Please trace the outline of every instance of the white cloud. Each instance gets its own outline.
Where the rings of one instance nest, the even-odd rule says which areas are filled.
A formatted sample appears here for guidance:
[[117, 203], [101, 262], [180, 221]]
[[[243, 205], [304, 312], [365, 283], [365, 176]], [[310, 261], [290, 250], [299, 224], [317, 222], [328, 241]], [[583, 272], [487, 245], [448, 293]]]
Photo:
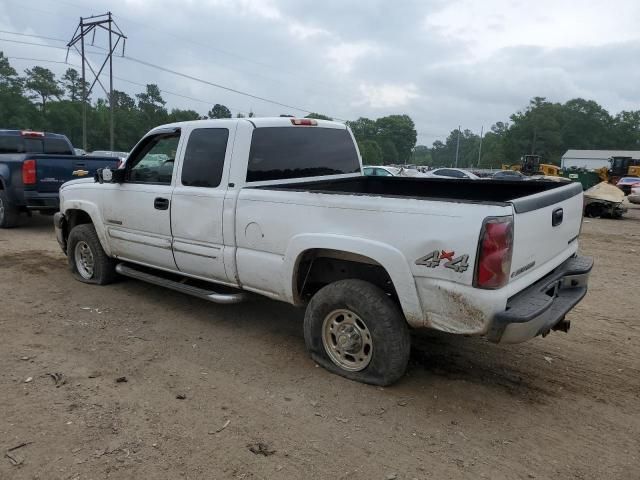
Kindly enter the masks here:
[[288, 30], [291, 35], [303, 40], [309, 39], [309, 38], [317, 36], [330, 35], [330, 34], [327, 30], [298, 22], [292, 21], [289, 26]]
[[356, 62], [363, 57], [370, 55], [375, 55], [381, 52], [379, 48], [370, 43], [364, 42], [351, 43], [347, 42], [343, 42], [329, 47], [327, 51], [326, 56], [332, 66], [341, 73], [348, 73], [352, 71]]
[[428, 15], [424, 22], [424, 27], [427, 32], [435, 32], [464, 42], [472, 56], [486, 56], [504, 47], [521, 46], [536, 46], [552, 48], [572, 47], [589, 45], [598, 46], [614, 42], [622, 42], [640, 39], [640, 30], [637, 26], [637, 20], [640, 16], [640, 2], [625, 0], [591, 1], [575, 0], [537, 0], [533, 2], [521, 0], [489, 0], [482, 2], [475, 0], [452, 0], [444, 9]]
[[412, 84], [399, 85], [389, 84], [384, 84], [376, 85], [364, 83], [359, 86], [359, 89], [363, 99], [355, 102], [356, 105], [364, 105], [376, 109], [385, 109], [403, 107], [407, 105], [409, 101], [419, 97], [418, 89], [416, 85]]

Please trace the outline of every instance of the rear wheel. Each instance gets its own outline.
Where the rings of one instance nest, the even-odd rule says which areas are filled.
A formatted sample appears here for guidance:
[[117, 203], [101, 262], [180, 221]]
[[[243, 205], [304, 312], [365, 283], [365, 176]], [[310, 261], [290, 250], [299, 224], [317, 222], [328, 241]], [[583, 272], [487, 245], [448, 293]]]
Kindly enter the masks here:
[[19, 218], [19, 211], [16, 206], [10, 203], [4, 190], [0, 190], [0, 228], [10, 228], [14, 227], [18, 224]]
[[410, 352], [410, 337], [407, 324], [398, 306], [379, 288], [365, 281], [352, 279], [338, 281], [322, 288], [313, 297], [306, 310], [304, 324], [305, 343], [313, 359], [329, 371], [353, 380], [376, 385], [389, 385], [401, 378], [405, 374]]
[[103, 249], [93, 225], [91, 224], [82, 224], [73, 228], [69, 235], [67, 246], [68, 260], [70, 268], [75, 278], [81, 282], [102, 285], [110, 283], [116, 278], [115, 265], [115, 261], [107, 256]]

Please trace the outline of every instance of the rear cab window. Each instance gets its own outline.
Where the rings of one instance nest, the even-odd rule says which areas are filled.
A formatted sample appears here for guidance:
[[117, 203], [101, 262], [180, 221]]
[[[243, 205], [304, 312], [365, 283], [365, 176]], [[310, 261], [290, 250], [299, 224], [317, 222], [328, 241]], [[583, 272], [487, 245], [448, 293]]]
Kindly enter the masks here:
[[24, 137], [20, 135], [0, 135], [0, 153], [10, 154], [25, 153], [60, 155], [75, 155], [69, 143], [63, 138], [58, 138], [46, 137], [42, 138]]
[[360, 164], [355, 145], [347, 129], [312, 127], [262, 127], [254, 129], [251, 143], [246, 181], [252, 182], [356, 173], [360, 173]]
[[69, 155], [74, 155], [75, 153], [72, 149], [68, 142], [64, 139], [60, 138], [49, 138], [45, 137], [43, 143], [42, 149], [44, 154]]

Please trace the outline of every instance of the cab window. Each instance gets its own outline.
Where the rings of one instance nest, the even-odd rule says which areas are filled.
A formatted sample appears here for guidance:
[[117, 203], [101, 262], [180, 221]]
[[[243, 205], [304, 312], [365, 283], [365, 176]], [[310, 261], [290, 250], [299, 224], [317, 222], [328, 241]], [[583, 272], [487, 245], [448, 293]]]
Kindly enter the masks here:
[[189, 137], [185, 151], [181, 176], [182, 185], [186, 186], [214, 188], [220, 185], [222, 176], [229, 133], [227, 128], [200, 128], [192, 131]]
[[171, 184], [177, 150], [180, 137], [180, 132], [162, 134], [148, 137], [132, 154], [132, 156], [127, 163], [127, 168], [126, 181], [133, 183], [163, 184], [167, 185]]

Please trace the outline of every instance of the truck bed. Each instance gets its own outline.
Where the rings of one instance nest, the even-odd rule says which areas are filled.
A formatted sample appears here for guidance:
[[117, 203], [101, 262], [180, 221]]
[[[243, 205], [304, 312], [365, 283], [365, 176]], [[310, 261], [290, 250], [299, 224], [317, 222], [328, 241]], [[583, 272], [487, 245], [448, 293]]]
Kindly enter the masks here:
[[[440, 201], [448, 201], [482, 203], [502, 205], [513, 204], [518, 212], [525, 211], [555, 203], [578, 194], [582, 191], [579, 184], [543, 180], [535, 181], [505, 181], [454, 179], [395, 177], [385, 177], [362, 176], [350, 178], [292, 183], [257, 187], [253, 188], [299, 191], [333, 194], [371, 195], [393, 197], [401, 197]], [[556, 189], [555, 195], [544, 195], [542, 203], [536, 205], [535, 199], [525, 201], [524, 198]]]

